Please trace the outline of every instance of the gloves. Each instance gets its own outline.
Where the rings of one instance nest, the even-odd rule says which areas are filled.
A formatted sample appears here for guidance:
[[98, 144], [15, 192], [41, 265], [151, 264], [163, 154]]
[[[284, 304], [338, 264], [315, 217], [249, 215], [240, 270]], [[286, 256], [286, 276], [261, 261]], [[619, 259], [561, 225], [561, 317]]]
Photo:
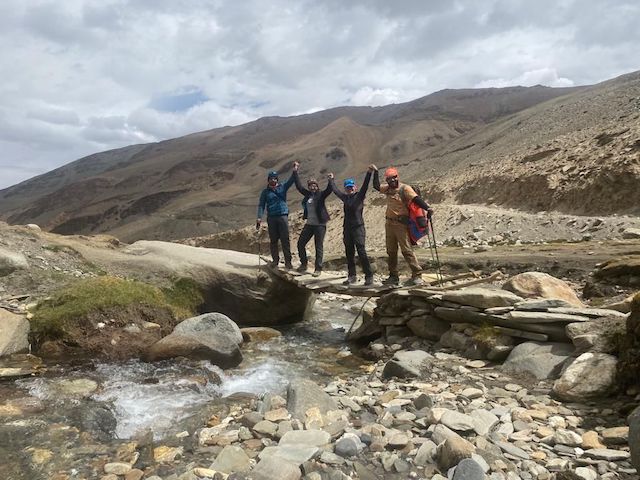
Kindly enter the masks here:
[[426, 210], [427, 214], [427, 218], [431, 218], [433, 216], [434, 210], [431, 208], [429, 208]]
[[256, 224], [256, 230], [259, 230], [261, 225], [261, 219], [257, 219]]

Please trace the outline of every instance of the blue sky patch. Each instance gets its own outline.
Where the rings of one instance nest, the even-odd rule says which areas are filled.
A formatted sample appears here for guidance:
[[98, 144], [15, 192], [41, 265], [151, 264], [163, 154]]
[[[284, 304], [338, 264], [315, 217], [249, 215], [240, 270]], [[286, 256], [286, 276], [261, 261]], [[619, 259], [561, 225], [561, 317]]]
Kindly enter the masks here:
[[180, 112], [185, 111], [195, 106], [206, 102], [210, 100], [199, 87], [188, 86], [171, 93], [163, 93], [155, 95], [149, 103], [149, 107], [161, 112]]

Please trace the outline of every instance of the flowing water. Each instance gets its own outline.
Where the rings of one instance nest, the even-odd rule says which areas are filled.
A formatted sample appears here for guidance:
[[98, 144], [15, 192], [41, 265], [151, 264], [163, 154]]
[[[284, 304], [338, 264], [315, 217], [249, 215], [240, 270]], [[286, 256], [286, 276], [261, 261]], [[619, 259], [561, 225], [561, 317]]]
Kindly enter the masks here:
[[[24, 413], [19, 416], [0, 416], [0, 457], [4, 457], [3, 478], [32, 478], [40, 458], [35, 454], [50, 451], [53, 455], [48, 461], [57, 461], [61, 447], [69, 452], [86, 450], [87, 442], [80, 432], [89, 432], [100, 441], [100, 447], [93, 445], [93, 453], [130, 439], [150, 434], [158, 441], [204, 424], [213, 409], [221, 404], [223, 398], [235, 394], [285, 394], [288, 381], [297, 376], [321, 381], [337, 375], [347, 375], [359, 369], [363, 362], [350, 354], [344, 340], [345, 334], [364, 300], [351, 300], [329, 295], [320, 295], [309, 320], [282, 329], [283, 336], [263, 342], [245, 344], [242, 348], [244, 359], [239, 367], [224, 371], [206, 361], [191, 361], [183, 359], [152, 363], [133, 360], [123, 363], [93, 363], [75, 367], [53, 367], [42, 377], [23, 379], [0, 385], [0, 396], [6, 401], [19, 401]], [[69, 467], [74, 461], [60, 461], [60, 467]], [[28, 468], [32, 473], [18, 476]]]

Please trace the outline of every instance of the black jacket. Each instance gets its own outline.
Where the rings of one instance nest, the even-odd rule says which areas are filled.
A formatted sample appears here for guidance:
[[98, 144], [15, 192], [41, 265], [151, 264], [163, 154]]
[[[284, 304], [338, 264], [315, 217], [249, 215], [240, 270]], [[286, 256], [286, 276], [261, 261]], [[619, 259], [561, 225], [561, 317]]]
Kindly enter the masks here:
[[332, 190], [329, 182], [325, 190], [314, 193], [302, 186], [297, 172], [294, 172], [294, 179], [297, 190], [304, 196], [303, 205], [303, 218], [307, 219], [308, 215], [307, 210], [307, 201], [309, 197], [313, 197], [313, 203], [315, 206], [318, 218], [322, 224], [326, 224], [329, 220], [330, 216], [326, 207], [325, 202], [326, 198], [330, 195]]
[[361, 188], [357, 193], [349, 195], [337, 188], [333, 180], [334, 179], [329, 179], [329, 184], [336, 196], [337, 196], [344, 202], [344, 228], [351, 228], [360, 226], [364, 224], [364, 221], [362, 215], [364, 201], [371, 177], [371, 172], [367, 172]]

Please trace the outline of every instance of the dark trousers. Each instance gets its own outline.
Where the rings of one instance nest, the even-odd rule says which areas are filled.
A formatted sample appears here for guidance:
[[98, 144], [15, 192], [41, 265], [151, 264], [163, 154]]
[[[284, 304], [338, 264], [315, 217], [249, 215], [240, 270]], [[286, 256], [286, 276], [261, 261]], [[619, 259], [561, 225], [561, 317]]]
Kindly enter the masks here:
[[365, 248], [365, 240], [366, 234], [364, 224], [356, 227], [345, 227], [343, 235], [343, 238], [347, 260], [348, 272], [349, 276], [356, 276], [355, 252], [357, 252], [365, 276], [371, 276], [372, 274], [370, 263]]
[[288, 215], [280, 215], [282, 216], [267, 217], [268, 227], [268, 231], [270, 239], [270, 249], [272, 258], [274, 263], [278, 265], [279, 259], [278, 241], [281, 241], [284, 258], [287, 265], [291, 264], [292, 255], [291, 257], [289, 234], [288, 221]]
[[313, 225], [305, 224], [301, 232], [297, 245], [300, 261], [302, 265], [307, 265], [308, 261], [305, 247], [312, 237], [314, 238], [315, 248], [315, 271], [322, 271], [323, 255], [323, 244], [326, 231], [326, 225]]

